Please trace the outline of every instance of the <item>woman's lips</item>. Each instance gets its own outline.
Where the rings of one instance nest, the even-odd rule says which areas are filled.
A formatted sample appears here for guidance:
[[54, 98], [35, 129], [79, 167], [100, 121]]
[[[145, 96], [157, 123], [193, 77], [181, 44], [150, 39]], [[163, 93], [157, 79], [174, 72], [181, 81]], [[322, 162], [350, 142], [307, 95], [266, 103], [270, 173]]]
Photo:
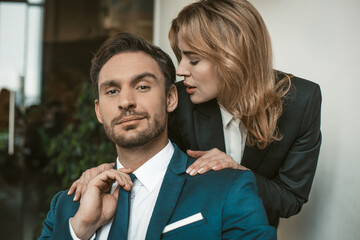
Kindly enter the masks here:
[[186, 88], [186, 92], [189, 94], [193, 94], [195, 92], [196, 88], [196, 87], [193, 86], [184, 82], [184, 84]]

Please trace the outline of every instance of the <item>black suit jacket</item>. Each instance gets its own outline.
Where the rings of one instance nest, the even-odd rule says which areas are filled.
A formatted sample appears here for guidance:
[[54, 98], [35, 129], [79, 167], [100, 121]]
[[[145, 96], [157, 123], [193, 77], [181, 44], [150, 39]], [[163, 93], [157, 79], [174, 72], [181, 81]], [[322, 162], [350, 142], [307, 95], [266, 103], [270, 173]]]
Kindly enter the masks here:
[[[321, 142], [320, 122], [321, 96], [320, 87], [315, 83], [293, 76], [291, 89], [283, 99], [283, 113], [278, 123], [279, 129], [283, 136], [282, 140], [270, 145], [263, 150], [253, 147], [246, 146], [244, 152], [241, 163], [244, 166], [252, 170], [255, 174], [260, 195], [267, 213], [269, 224], [278, 227], [279, 217], [287, 218], [298, 213], [301, 209], [303, 204], [307, 202], [316, 169]], [[200, 104], [192, 104], [182, 82], [177, 83], [179, 99], [178, 108], [170, 115], [169, 128], [169, 137], [174, 142], [184, 151], [188, 149], [197, 150], [209, 150], [215, 147], [226, 153], [221, 114], [216, 99]]]

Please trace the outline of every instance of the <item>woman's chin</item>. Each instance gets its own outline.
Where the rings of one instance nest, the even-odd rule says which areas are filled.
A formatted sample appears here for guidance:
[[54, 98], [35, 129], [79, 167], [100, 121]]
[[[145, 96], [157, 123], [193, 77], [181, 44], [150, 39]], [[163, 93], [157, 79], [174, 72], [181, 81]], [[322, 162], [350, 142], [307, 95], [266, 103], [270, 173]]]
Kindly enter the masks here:
[[199, 94], [188, 94], [190, 95], [190, 99], [193, 104], [198, 104], [206, 102], [214, 98], [211, 98], [207, 97], [199, 96]]

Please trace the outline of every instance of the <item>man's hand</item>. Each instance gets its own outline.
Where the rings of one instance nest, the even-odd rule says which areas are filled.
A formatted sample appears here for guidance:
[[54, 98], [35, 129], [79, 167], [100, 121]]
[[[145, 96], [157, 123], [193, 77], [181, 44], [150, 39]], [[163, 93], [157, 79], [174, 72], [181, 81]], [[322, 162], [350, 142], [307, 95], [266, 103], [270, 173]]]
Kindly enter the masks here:
[[84, 194], [86, 190], [88, 183], [98, 175], [107, 170], [113, 169], [115, 164], [116, 163], [105, 163], [96, 167], [89, 169], [82, 173], [81, 177], [72, 184], [68, 192], [68, 195], [70, 195], [74, 192], [75, 192], [74, 201], [78, 201]]
[[210, 170], [221, 170], [226, 168], [230, 168], [244, 170], [248, 170], [247, 168], [241, 165], [236, 162], [229, 156], [225, 153], [221, 151], [216, 148], [214, 148], [208, 151], [199, 151], [187, 150], [188, 155], [193, 158], [198, 158], [193, 164], [188, 167], [186, 171], [189, 175], [194, 176], [197, 174], [201, 174], [205, 173]]
[[[133, 185], [129, 175], [133, 170], [124, 168], [117, 170], [113, 169], [105, 171], [94, 178], [89, 183], [81, 199], [79, 208], [77, 212], [70, 222], [73, 229], [77, 237], [81, 239], [89, 239], [96, 231], [99, 228], [103, 225], [111, 221], [114, 216], [116, 210], [119, 188], [121, 187], [125, 190], [130, 191]], [[116, 180], [119, 185], [113, 194], [110, 193], [111, 186]]]

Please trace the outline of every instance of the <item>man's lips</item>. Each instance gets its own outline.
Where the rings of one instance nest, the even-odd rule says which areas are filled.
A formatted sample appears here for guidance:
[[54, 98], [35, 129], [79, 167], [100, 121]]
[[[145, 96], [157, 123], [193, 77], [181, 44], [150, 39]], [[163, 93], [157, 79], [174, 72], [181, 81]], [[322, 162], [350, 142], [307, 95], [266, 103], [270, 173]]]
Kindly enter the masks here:
[[117, 125], [124, 124], [130, 124], [134, 122], [135, 121], [141, 120], [145, 118], [144, 116], [130, 116], [128, 117], [124, 117], [120, 119], [121, 120], [116, 123]]

